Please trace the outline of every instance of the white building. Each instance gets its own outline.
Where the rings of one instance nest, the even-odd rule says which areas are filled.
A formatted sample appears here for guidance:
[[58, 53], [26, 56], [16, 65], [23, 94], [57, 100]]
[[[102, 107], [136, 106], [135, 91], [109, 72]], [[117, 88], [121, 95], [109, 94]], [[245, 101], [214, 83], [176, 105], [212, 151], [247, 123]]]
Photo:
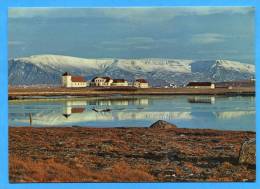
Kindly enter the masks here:
[[112, 84], [110, 85], [113, 86], [128, 86], [128, 81], [127, 81], [124, 79], [114, 79]]
[[208, 89], [213, 89], [215, 88], [215, 84], [210, 82], [189, 82], [187, 85], [188, 88], [193, 88]]
[[62, 86], [65, 87], [71, 88], [74, 87], [74, 88], [79, 87], [86, 87], [87, 85], [87, 81], [83, 78], [85, 77], [79, 76], [73, 76], [71, 75], [67, 72], [65, 72], [62, 76]]
[[92, 79], [91, 84], [93, 86], [111, 86], [112, 82], [113, 84], [113, 79], [109, 77], [96, 77]]
[[142, 79], [138, 79], [134, 81], [133, 86], [139, 88], [149, 88], [148, 82], [146, 80]]

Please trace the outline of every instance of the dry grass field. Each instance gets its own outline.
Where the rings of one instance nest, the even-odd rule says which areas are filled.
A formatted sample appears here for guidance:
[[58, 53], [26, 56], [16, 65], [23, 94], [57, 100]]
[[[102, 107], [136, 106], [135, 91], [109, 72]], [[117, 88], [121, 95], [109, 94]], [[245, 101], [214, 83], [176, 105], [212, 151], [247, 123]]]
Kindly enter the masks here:
[[256, 175], [255, 165], [240, 164], [238, 161], [239, 153], [242, 143], [249, 138], [255, 138], [255, 132], [231, 131], [223, 131], [196, 129], [188, 129], [174, 128], [170, 129], [148, 128], [88, 128], [84, 127], [46, 128], [16, 127], [10, 127], [9, 132], [9, 170], [10, 182], [14, 183], [19, 182], [181, 182], [212, 181], [216, 182], [220, 181], [255, 181]]

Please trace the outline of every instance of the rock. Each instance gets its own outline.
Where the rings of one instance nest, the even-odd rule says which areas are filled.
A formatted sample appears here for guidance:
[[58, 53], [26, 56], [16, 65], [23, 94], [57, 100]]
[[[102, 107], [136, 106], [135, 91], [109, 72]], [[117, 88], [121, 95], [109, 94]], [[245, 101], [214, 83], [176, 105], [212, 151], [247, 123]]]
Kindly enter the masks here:
[[179, 161], [180, 159], [179, 154], [181, 153], [177, 151], [172, 151], [167, 153], [167, 157], [169, 161]]
[[161, 120], [159, 120], [157, 121], [150, 126], [150, 128], [163, 128], [164, 129], [177, 128], [177, 126], [168, 122]]
[[251, 139], [247, 141], [243, 143], [243, 144], [240, 150], [239, 159], [239, 163], [244, 164], [248, 164], [255, 165], [256, 159], [256, 141], [255, 139]]

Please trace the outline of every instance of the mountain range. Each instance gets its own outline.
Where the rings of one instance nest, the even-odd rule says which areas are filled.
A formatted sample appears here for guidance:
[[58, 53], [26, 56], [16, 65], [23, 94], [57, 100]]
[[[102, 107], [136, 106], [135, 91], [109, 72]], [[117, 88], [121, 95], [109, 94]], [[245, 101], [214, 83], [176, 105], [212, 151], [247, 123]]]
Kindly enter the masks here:
[[142, 78], [147, 79], [152, 86], [168, 86], [173, 85], [182, 86], [191, 81], [208, 81], [215, 82], [241, 80], [245, 80], [254, 77], [255, 73], [255, 66], [251, 64], [240, 63], [236, 61], [222, 60], [193, 60], [171, 59], [156, 58], [134, 59], [101, 58], [97, 59], [89, 59], [58, 55], [35, 55], [33, 56], [9, 59], [8, 64], [8, 75], [9, 85], [38, 85], [42, 84], [49, 85], [59, 85], [61, 80], [61, 76], [64, 72], [68, 72], [74, 75], [80, 75], [89, 80], [96, 76], [109, 76], [113, 78], [123, 78], [132, 81], [138, 78]]

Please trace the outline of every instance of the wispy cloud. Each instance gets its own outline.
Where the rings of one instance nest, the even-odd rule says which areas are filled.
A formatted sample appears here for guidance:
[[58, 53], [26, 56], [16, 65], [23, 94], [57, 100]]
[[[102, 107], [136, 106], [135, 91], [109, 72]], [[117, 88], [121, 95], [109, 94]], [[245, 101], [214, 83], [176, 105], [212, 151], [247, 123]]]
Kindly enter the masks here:
[[[238, 59], [240, 54], [245, 53], [249, 57], [253, 57], [254, 41], [254, 7], [218, 7], [162, 7], [106, 8], [9, 8], [9, 56], [13, 57], [49, 52], [66, 54], [85, 57], [153, 57], [188, 58], [195, 59], [203, 57], [205, 59], [223, 57], [227, 59], [234, 58]], [[229, 53], [229, 50], [236, 51], [238, 53]], [[245, 61], [252, 62], [252, 58], [249, 58]], [[28, 48], [23, 53], [22, 48]], [[224, 48], [228, 46], [230, 50]]]
[[8, 43], [8, 45], [23, 45], [25, 43], [22, 41], [15, 41], [9, 40]]
[[201, 44], [206, 44], [219, 43], [224, 41], [227, 37], [224, 35], [219, 34], [215, 33], [200, 33], [202, 34], [198, 34], [192, 35], [191, 40], [192, 43]]
[[254, 7], [245, 7], [247, 6], [239, 7], [234, 6], [230, 7], [204, 7], [155, 7], [123, 8], [46, 8], [9, 8], [9, 12], [8, 16], [11, 18], [19, 18], [42, 17], [87, 17], [85, 16], [92, 17], [98, 17], [102, 16], [106, 17], [122, 19], [133, 20], [146, 20], [153, 19], [158, 20], [171, 19], [176, 16], [183, 15], [207, 15], [220, 13], [239, 14], [246, 14], [254, 11]]

